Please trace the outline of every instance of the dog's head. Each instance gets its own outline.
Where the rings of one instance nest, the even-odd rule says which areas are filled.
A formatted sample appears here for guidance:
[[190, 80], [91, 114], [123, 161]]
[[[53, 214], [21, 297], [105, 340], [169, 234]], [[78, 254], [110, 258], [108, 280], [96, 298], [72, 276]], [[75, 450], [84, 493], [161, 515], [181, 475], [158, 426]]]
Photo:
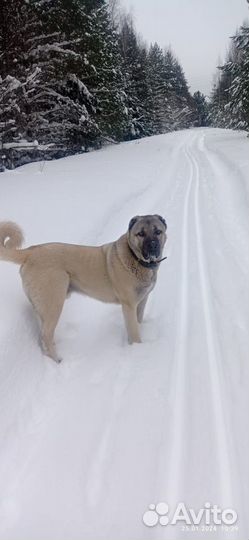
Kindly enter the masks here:
[[144, 216], [137, 216], [131, 219], [128, 229], [127, 235], [128, 243], [131, 249], [139, 259], [145, 262], [155, 262], [161, 260], [163, 248], [167, 238], [166, 232], [167, 226], [166, 221], [159, 215], [146, 215]]

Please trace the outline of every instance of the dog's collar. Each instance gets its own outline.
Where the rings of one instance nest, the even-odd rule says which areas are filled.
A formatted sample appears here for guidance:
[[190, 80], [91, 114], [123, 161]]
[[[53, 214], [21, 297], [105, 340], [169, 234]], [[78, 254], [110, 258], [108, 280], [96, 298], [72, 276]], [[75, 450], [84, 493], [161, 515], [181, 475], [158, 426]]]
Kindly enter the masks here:
[[143, 260], [138, 258], [137, 256], [131, 248], [129, 244], [128, 243], [129, 249], [130, 251], [133, 256], [138, 263], [142, 266], [149, 269], [153, 269], [157, 267], [160, 263], [166, 259], [168, 258], [166, 257], [165, 257], [157, 261], [155, 261], [147, 262]]

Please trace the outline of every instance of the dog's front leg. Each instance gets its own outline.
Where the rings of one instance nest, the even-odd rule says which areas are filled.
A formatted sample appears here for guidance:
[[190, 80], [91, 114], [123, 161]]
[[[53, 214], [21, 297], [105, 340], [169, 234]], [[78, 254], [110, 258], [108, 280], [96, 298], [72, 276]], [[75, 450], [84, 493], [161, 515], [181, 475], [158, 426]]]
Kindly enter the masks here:
[[144, 312], [146, 304], [148, 299], [148, 295], [138, 304], [137, 309], [137, 318], [139, 323], [141, 323], [143, 320]]
[[128, 340], [130, 344], [135, 343], [141, 343], [141, 341], [138, 322], [137, 319], [137, 306], [132, 306], [124, 304], [123, 303], [122, 308], [124, 317], [128, 335]]

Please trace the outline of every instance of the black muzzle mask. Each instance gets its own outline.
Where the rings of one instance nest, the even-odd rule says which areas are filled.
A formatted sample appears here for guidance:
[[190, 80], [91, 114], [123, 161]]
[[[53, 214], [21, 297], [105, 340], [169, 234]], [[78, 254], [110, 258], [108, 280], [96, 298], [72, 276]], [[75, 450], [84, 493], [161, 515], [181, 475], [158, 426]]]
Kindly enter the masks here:
[[158, 258], [160, 254], [160, 244], [158, 239], [154, 239], [146, 238], [143, 243], [142, 252], [144, 259], [148, 259], [152, 257], [154, 258]]

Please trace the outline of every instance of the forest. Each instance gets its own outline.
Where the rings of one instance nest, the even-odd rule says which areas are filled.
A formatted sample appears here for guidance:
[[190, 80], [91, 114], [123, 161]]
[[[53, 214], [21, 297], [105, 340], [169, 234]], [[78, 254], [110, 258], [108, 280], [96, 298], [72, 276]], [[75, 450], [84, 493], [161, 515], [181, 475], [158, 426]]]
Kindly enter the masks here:
[[242, 26], [232, 40], [227, 60], [223, 66], [219, 66], [219, 73], [210, 100], [199, 91], [191, 94], [183, 68], [171, 48], [163, 48], [156, 43], [148, 44], [138, 35], [131, 16], [121, 12], [115, 1], [96, 0], [2, 0], [0, 24], [0, 170], [11, 168], [33, 161], [53, 159], [98, 148], [107, 143], [116, 143], [191, 127], [208, 125], [244, 129], [249, 129], [249, 26]]

